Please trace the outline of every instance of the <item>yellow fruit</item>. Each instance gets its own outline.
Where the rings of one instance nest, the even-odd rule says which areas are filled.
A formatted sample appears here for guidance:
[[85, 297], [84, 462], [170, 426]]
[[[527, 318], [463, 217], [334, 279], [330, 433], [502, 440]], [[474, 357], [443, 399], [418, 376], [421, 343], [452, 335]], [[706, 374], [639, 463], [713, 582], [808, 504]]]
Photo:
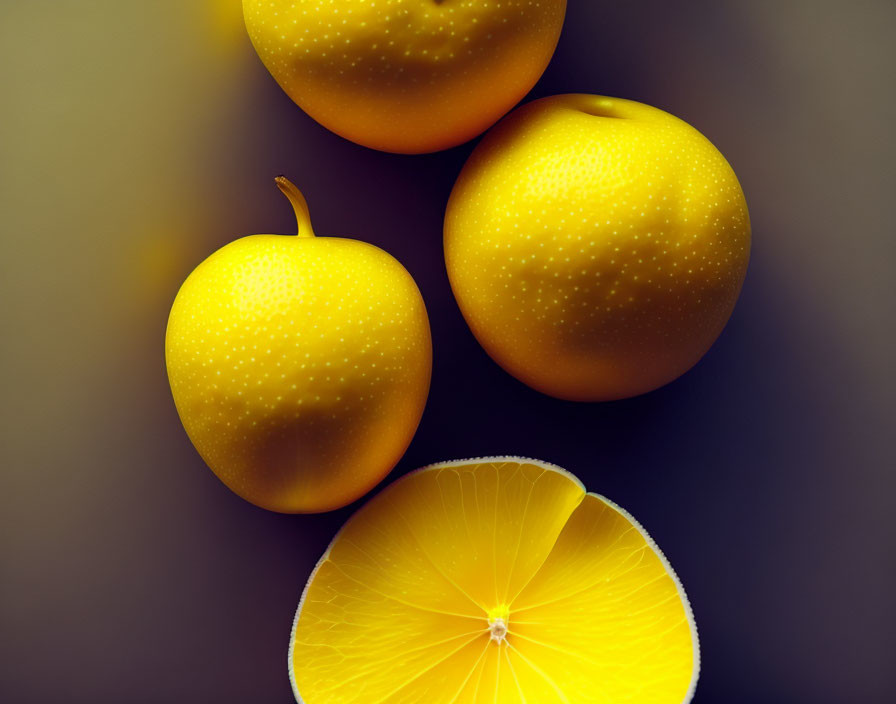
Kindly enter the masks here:
[[456, 299], [475, 336], [493, 359], [516, 378], [549, 395], [572, 400], [611, 400], [644, 393], [678, 378], [703, 356], [726, 324], [740, 292], [749, 257], [751, 233], [745, 198], [733, 170], [714, 146], [694, 128], [663, 111], [632, 101], [588, 95], [562, 95], [535, 101], [516, 110], [488, 134], [465, 165], [452, 192], [445, 217], [444, 243], [447, 269]]
[[554, 52], [565, 14], [567, 0], [318, 0], [242, 0], [247, 30], [260, 58], [283, 89], [306, 113], [329, 129], [354, 142], [387, 152], [416, 153], [435, 151], [467, 141], [495, 122], [528, 92], [541, 75]]
[[295, 205], [299, 236], [256, 235], [236, 240], [214, 253], [192, 272], [177, 295], [170, 314], [166, 337], [166, 361], [173, 396], [184, 427], [203, 459], [230, 489], [258, 506], [281, 512], [317, 512], [342, 506], [364, 494], [390, 471], [407, 447], [417, 427], [427, 397], [431, 368], [431, 344], [428, 320], [422, 298], [411, 276], [394, 258], [378, 248], [356, 240], [314, 236], [304, 198], [292, 184], [280, 176], [277, 184]]
[[488, 458], [432, 465], [399, 479], [371, 500], [348, 521], [319, 562], [303, 594], [293, 627], [289, 658], [290, 677], [297, 700], [306, 704], [601, 704], [626, 701], [641, 704], [680, 704], [692, 698], [699, 669], [698, 643], [692, 614], [680, 583], [655, 544], [631, 516], [604, 497], [587, 493], [576, 478], [555, 466], [520, 458]]

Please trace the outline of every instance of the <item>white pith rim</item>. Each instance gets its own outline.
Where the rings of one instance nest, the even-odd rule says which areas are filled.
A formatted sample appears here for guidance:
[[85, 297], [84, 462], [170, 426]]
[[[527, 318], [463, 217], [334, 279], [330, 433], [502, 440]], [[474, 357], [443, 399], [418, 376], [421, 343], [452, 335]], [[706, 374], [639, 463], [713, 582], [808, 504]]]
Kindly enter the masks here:
[[680, 580], [669, 562], [659, 547], [637, 520], [629, 513], [614, 502], [599, 494], [587, 491], [584, 485], [575, 475], [556, 465], [536, 459], [517, 456], [494, 456], [439, 462], [421, 467], [404, 475], [385, 487], [355, 512], [338, 531], [315, 566], [304, 587], [293, 622], [290, 636], [287, 665], [291, 687], [297, 704], [307, 704], [300, 695], [292, 666], [295, 636], [298, 623], [309, 588], [322, 564], [326, 561], [334, 544], [338, 539], [345, 527], [364, 506], [392, 486], [424, 471], [471, 464], [509, 462], [533, 464], [547, 470], [556, 472], [569, 478], [581, 488], [586, 495], [594, 496], [618, 512], [635, 527], [658, 557], [675, 585], [682, 603], [689, 626], [693, 645], [693, 665], [691, 682], [681, 704], [689, 704], [694, 696], [700, 672], [700, 652], [698, 631], [691, 606]]

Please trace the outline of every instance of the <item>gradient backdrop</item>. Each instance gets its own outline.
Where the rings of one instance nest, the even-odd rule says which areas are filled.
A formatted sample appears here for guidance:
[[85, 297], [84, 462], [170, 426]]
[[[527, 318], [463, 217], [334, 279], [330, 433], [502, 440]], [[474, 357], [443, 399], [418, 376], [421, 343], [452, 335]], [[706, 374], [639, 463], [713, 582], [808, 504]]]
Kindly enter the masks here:
[[894, 259], [896, 3], [882, 1], [766, 0], [680, 2], [571, 0], [560, 48], [533, 96], [576, 91], [627, 97], [657, 105], [693, 123], [725, 153], [742, 181], [754, 223], [754, 255], [740, 302], [719, 342], [693, 371], [662, 390], [620, 403], [581, 405], [543, 397], [504, 374], [478, 347], [455, 307], [441, 259], [441, 218], [449, 191], [472, 145], [418, 158], [377, 153], [343, 141], [311, 121], [285, 97], [257, 59], [241, 25], [239, 1], [1, 0], [0, 18], [0, 212], [2, 216], [2, 388], [0, 526], [0, 701], [16, 703], [291, 702], [285, 655], [292, 617], [305, 581], [329, 540], [355, 507], [317, 516], [280, 516], [255, 508], [229, 492], [202, 463], [179, 424], [166, 381], [162, 346], [167, 312], [181, 281], [202, 258], [239, 235], [293, 231], [293, 214], [271, 179], [282, 171], [304, 189], [319, 233], [358, 237], [384, 247], [406, 265], [420, 285], [431, 315], [435, 352], [432, 393], [418, 435], [392, 477], [437, 460], [496, 454], [530, 455], [562, 465], [632, 512], [660, 543], [691, 596], [702, 642], [703, 670], [696, 703], [891, 703], [896, 686], [896, 529], [894, 525]]

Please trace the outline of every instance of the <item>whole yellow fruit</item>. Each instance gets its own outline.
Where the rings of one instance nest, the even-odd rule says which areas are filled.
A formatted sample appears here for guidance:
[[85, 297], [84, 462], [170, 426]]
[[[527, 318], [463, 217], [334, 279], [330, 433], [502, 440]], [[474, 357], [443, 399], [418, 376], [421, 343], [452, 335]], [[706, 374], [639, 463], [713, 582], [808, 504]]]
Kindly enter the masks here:
[[697, 362], [720, 334], [738, 298], [749, 260], [751, 229], [744, 196], [735, 174], [720, 152], [692, 126], [661, 110], [632, 101], [589, 95], [560, 95], [536, 101], [517, 109], [486, 136], [464, 167], [451, 194], [445, 219], [444, 244], [450, 284], [469, 326], [488, 354], [510, 374], [544, 393], [564, 399], [590, 401], [618, 399], [644, 393], [674, 380]]
[[189, 437], [211, 469], [234, 492], [258, 506], [280, 512], [317, 512], [341, 507], [367, 492], [392, 469], [413, 437], [426, 401], [431, 373], [431, 337], [424, 302], [410, 274], [394, 258], [377, 247], [356, 240], [314, 236], [304, 198], [292, 184], [280, 176], [277, 184], [295, 205], [299, 236], [255, 235], [236, 240], [211, 255], [192, 272], [178, 292], [170, 314], [166, 336], [166, 364], [176, 407]]
[[247, 30], [260, 58], [281, 87], [310, 116], [329, 129], [354, 142], [380, 150], [404, 153], [430, 152], [457, 145], [481, 133], [503, 115], [529, 91], [545, 69], [556, 47], [565, 14], [567, 0], [280, 0], [242, 0]]

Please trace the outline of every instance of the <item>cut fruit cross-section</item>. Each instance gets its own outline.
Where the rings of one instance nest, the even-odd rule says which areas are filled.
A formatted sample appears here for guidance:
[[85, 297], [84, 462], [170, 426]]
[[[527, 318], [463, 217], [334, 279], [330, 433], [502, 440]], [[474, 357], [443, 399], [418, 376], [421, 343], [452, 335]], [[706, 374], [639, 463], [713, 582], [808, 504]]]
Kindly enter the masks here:
[[360, 509], [336, 536], [308, 582], [295, 619], [289, 653], [290, 677], [297, 700], [304, 704], [602, 704], [626, 701], [642, 704], [680, 704], [691, 700], [698, 675], [698, 644], [693, 618], [681, 585], [654, 543], [632, 517], [604, 498], [586, 492], [579, 481], [566, 471], [538, 461], [507, 457], [443, 463], [426, 467], [397, 480]]

